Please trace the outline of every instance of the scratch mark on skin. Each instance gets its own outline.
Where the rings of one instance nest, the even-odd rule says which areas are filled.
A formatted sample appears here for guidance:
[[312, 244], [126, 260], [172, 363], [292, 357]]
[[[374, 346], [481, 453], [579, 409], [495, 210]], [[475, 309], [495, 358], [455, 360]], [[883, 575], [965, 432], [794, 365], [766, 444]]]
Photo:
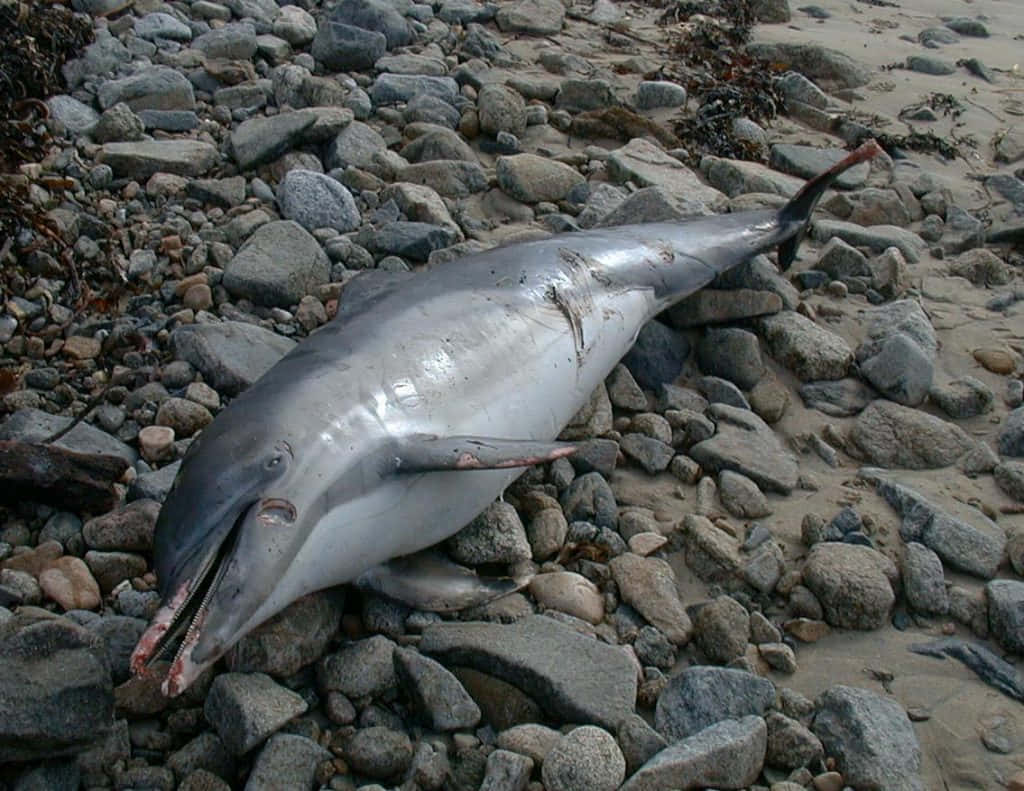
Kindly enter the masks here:
[[578, 308], [571, 299], [559, 291], [557, 286], [552, 285], [549, 289], [547, 296], [563, 314], [570, 326], [573, 335], [575, 355], [578, 369], [583, 365], [585, 346], [582, 319]]

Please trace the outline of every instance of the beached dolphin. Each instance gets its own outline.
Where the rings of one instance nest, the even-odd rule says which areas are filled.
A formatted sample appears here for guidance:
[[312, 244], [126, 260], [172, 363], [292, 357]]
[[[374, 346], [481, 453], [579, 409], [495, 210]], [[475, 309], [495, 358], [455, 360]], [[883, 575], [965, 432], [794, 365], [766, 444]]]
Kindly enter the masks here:
[[526, 467], [571, 453], [574, 447], [554, 440], [628, 350], [646, 321], [726, 270], [778, 245], [781, 266], [791, 262], [815, 204], [839, 173], [881, 151], [872, 141], [806, 185], [785, 207], [674, 222], [619, 227], [562, 235], [478, 253], [396, 282], [362, 274], [344, 287], [340, 315], [294, 348], [207, 426], [188, 451], [156, 525], [154, 556], [163, 604], [132, 655], [132, 669], [139, 673], [183, 636], [162, 689], [176, 695], [249, 631], [307, 593], [353, 581], [423, 608], [450, 609], [516, 589], [516, 581], [489, 583], [432, 556], [418, 562], [407, 557], [450, 537], [477, 515]]

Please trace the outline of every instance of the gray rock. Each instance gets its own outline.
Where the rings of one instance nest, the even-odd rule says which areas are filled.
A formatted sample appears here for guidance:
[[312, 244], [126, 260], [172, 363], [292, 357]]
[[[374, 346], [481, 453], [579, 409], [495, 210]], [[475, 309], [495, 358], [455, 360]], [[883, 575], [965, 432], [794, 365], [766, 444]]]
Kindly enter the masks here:
[[108, 75], [115, 71], [119, 66], [132, 60], [132, 56], [128, 49], [115, 37], [105, 30], [97, 30], [95, 41], [84, 49], [81, 57], [69, 60], [64, 64], [62, 71], [70, 89], [78, 86], [88, 78]]
[[346, 232], [358, 228], [361, 219], [359, 211], [351, 194], [345, 186], [331, 177], [308, 170], [296, 169], [288, 172], [278, 185], [277, 196], [282, 214], [287, 219], [294, 220], [307, 230], [312, 231], [318, 228], [332, 228], [340, 232]]
[[195, 100], [192, 86], [186, 77], [177, 70], [164, 66], [148, 66], [132, 75], [115, 80], [109, 80], [102, 83], [98, 92], [98, 98], [101, 108], [106, 109], [123, 101], [134, 111], [146, 109], [163, 110], [194, 110]]
[[626, 433], [620, 440], [620, 447], [626, 456], [636, 461], [650, 474], [656, 474], [665, 470], [668, 466], [675, 454], [674, 448], [665, 442], [639, 433]]
[[921, 73], [939, 76], [943, 76], [955, 73], [956, 67], [953, 63], [943, 59], [931, 56], [923, 55], [911, 55], [906, 58], [905, 64], [907, 69]]
[[635, 138], [625, 145], [611, 152], [607, 160], [608, 175], [618, 182], [632, 181], [639, 186], [660, 186], [670, 193], [694, 201], [701, 201], [714, 211], [724, 209], [726, 199], [722, 192], [703, 183], [693, 171], [652, 143], [642, 138]]
[[305, 132], [317, 122], [317, 115], [310, 111], [287, 112], [268, 117], [255, 117], [244, 121], [231, 132], [230, 145], [233, 156], [241, 169], [248, 169], [275, 159], [291, 149], [299, 142]]
[[419, 122], [449, 127], [453, 129], [457, 127], [461, 117], [459, 111], [449, 103], [428, 94], [416, 94], [408, 103], [403, 112], [403, 117], [407, 124]]
[[737, 328], [710, 328], [697, 348], [697, 358], [701, 368], [705, 373], [724, 378], [734, 383], [742, 390], [750, 390], [764, 374], [766, 369], [762, 359], [757, 336], [748, 331]]
[[201, 372], [206, 382], [220, 392], [235, 396], [254, 382], [295, 345], [294, 341], [255, 325], [241, 322], [224, 322], [217, 324], [197, 324], [180, 326], [171, 333], [171, 347], [176, 358], [185, 360]]
[[409, 768], [413, 755], [412, 743], [404, 732], [378, 725], [358, 730], [343, 742], [341, 752], [343, 757], [356, 772], [369, 777], [386, 781], [398, 778]]
[[846, 88], [857, 88], [867, 84], [872, 79], [872, 69], [855, 61], [843, 52], [813, 44], [767, 43], [755, 43], [748, 48], [752, 56], [785, 66], [808, 77], [827, 90]]
[[842, 379], [846, 374], [853, 359], [853, 352], [842, 338], [794, 311], [785, 311], [758, 320], [771, 354], [783, 365], [790, 369], [804, 382]]
[[1013, 457], [1024, 457], [1024, 405], [1013, 410], [1007, 417], [999, 434], [998, 445], [999, 452], [1003, 455]]
[[531, 558], [532, 554], [523, 525], [515, 509], [508, 503], [500, 501], [493, 503], [469, 524], [449, 540], [446, 545], [453, 558], [458, 562], [474, 565], [489, 563], [514, 563]]
[[[638, 223], [675, 221], [710, 215], [710, 211], [702, 201], [688, 198], [669, 192], [662, 187], [655, 186], [642, 188], [631, 194], [602, 216], [596, 223], [588, 219], [586, 227], [609, 227]], [[580, 219], [583, 226], [582, 219], [585, 215], [581, 212]], [[590, 202], [584, 212], [589, 211]]]
[[681, 788], [744, 788], [754, 783], [761, 772], [767, 745], [767, 729], [764, 720], [758, 716], [746, 716], [719, 722], [694, 735], [677, 742], [658, 753], [639, 769], [622, 787], [622, 791], [668, 791]]
[[272, 31], [274, 35], [284, 40], [293, 47], [301, 47], [313, 41], [317, 31], [316, 19], [306, 10], [297, 6], [282, 6], [281, 15], [274, 20]]
[[671, 566], [664, 560], [654, 557], [644, 557], [631, 553], [624, 553], [610, 560], [609, 567], [623, 601], [633, 607], [650, 623], [662, 632], [673, 644], [681, 646], [689, 642], [693, 629], [691, 621], [679, 597], [676, 585], [676, 578]]
[[759, 519], [770, 515], [772, 511], [767, 499], [754, 482], [745, 476], [730, 470], [723, 470], [719, 476], [718, 483], [719, 495], [722, 503], [729, 512], [738, 518], [745, 519]]
[[227, 24], [221, 27], [213, 29], [199, 36], [192, 41], [192, 48], [201, 52], [207, 59], [250, 60], [256, 52], [257, 45], [255, 28], [250, 22], [237, 22]]
[[706, 156], [701, 161], [701, 170], [711, 184], [732, 198], [749, 193], [757, 193], [774, 194], [788, 198], [796, 194], [804, 182], [800, 179], [777, 172], [760, 163]]
[[895, 701], [867, 690], [837, 685], [824, 692], [816, 702], [817, 709], [811, 728], [821, 740], [827, 755], [835, 757], [844, 782], [856, 787], [890, 789], [894, 791], [923, 791], [924, 787], [920, 776], [921, 750], [912, 725], [903, 708]]
[[138, 475], [130, 485], [126, 499], [130, 502], [141, 499], [150, 499], [162, 503], [171, 489], [182, 461], [178, 460], [172, 463], [167, 464], [155, 471]]
[[614, 528], [617, 520], [617, 508], [614, 495], [609, 485], [598, 471], [582, 474], [572, 482], [560, 496], [560, 503], [568, 521], [591, 521], [599, 527]]
[[[849, 154], [846, 150], [835, 148], [823, 149], [812, 146], [779, 143], [772, 146], [769, 163], [771, 167], [786, 173], [806, 179], [813, 178], [839, 162]], [[837, 187], [845, 189], [855, 189], [864, 185], [869, 172], [869, 163], [862, 163], [842, 173], [836, 181]]]
[[895, 567], [884, 555], [870, 548], [847, 543], [830, 541], [816, 544], [809, 554], [803, 570], [803, 582], [815, 595], [824, 609], [825, 619], [830, 625], [842, 628], [867, 630], [879, 628], [886, 622], [895, 600], [890, 575], [895, 576]]
[[33, 622], [18, 616], [12, 616], [0, 624], [0, 657], [5, 671], [0, 676], [0, 762], [21, 761], [69, 755], [82, 751], [109, 732], [113, 723], [114, 702], [109, 661], [105, 647], [99, 637], [63, 618], [47, 618]]
[[314, 58], [330, 71], [364, 70], [369, 68], [387, 52], [387, 36], [382, 32], [369, 30], [332, 19], [328, 19], [319, 26], [312, 45], [311, 52]]
[[770, 292], [779, 296], [784, 310], [795, 310], [800, 300], [798, 291], [789, 281], [778, 272], [773, 264], [763, 254], [752, 258], [743, 263], [717, 275], [711, 285], [713, 288], [726, 290], [747, 289]]
[[588, 725], [574, 729], [562, 737], [545, 757], [542, 766], [542, 777], [545, 787], [551, 791], [615, 791], [625, 779], [626, 764], [622, 753], [614, 738], [607, 731]]
[[627, 776], [631, 776], [644, 764], [651, 758], [667, 746], [666, 740], [655, 730], [651, 727], [643, 717], [634, 714], [624, 718], [618, 727], [616, 736], [625, 759]]
[[350, 698], [362, 698], [384, 694], [396, 688], [397, 684], [393, 656], [396, 646], [392, 641], [381, 635], [376, 635], [344, 646], [337, 652], [327, 656], [317, 665], [317, 675], [319, 686], [328, 692], [340, 692]]
[[289, 307], [298, 303], [302, 297], [315, 291], [317, 287], [328, 282], [330, 274], [330, 263], [326, 254], [314, 238], [296, 222], [287, 220], [268, 223], [258, 228], [242, 246], [225, 268], [223, 285], [231, 294], [249, 299], [259, 305]]
[[329, 10], [328, 23], [339, 23], [383, 34], [386, 38], [388, 49], [406, 46], [414, 42], [414, 32], [397, 7], [381, 0], [343, 0]]
[[635, 106], [641, 110], [647, 110], [665, 107], [680, 107], [686, 103], [687, 95], [685, 87], [676, 83], [665, 81], [645, 81], [640, 82], [637, 87], [634, 99]]
[[856, 247], [866, 247], [876, 254], [884, 252], [888, 247], [896, 247], [910, 264], [918, 263], [921, 257], [927, 251], [927, 244], [913, 231], [890, 225], [876, 225], [865, 227], [853, 223], [837, 220], [822, 220], [813, 222], [811, 235], [814, 240], [824, 243], [833, 238], [837, 237]]
[[[782, 299], [776, 294], [766, 290], [742, 289], [725, 290], [705, 288], [686, 298], [668, 311], [669, 318], [673, 326], [680, 329], [719, 323], [725, 323], [779, 312], [783, 308]], [[653, 188], [637, 191], [634, 196], [646, 191]], [[684, 219], [680, 218], [658, 218], [660, 219]]]
[[873, 402], [860, 413], [849, 435], [851, 442], [869, 463], [886, 468], [931, 469], [952, 465], [976, 448], [976, 443], [959, 427], [926, 413], [885, 400], [878, 400]]
[[376, 252], [399, 256], [414, 261], [426, 262], [433, 251], [444, 249], [455, 243], [459, 238], [457, 231], [450, 227], [434, 225], [429, 223], [397, 221], [385, 224], [374, 232], [367, 246]]
[[[73, 418], [53, 415], [34, 408], [16, 410], [0, 426], [0, 440], [20, 440], [26, 442], [42, 442], [71, 423]], [[128, 464], [133, 465], [138, 457], [137, 452], [129, 446], [103, 431], [83, 421], [77, 425], [53, 444], [66, 449], [77, 452], [116, 456], [125, 460]]]
[[988, 621], [991, 634], [1005, 650], [1019, 655], [1024, 654], [1024, 582], [1017, 580], [993, 580], [986, 585], [985, 592], [988, 605]]
[[573, 187], [585, 181], [584, 177], [570, 166], [531, 154], [518, 154], [499, 157], [496, 163], [496, 171], [498, 183], [502, 190], [515, 199], [527, 203], [562, 200]]
[[885, 397], [900, 404], [915, 406], [923, 403], [930, 390], [934, 374], [934, 357], [925, 352], [910, 336], [896, 332], [876, 342], [865, 344], [857, 350], [861, 374]]
[[152, 110], [144, 109], [137, 112], [138, 116], [147, 130], [160, 130], [170, 132], [184, 132], [196, 129], [199, 125], [199, 119], [195, 112], [188, 110]]
[[655, 728], [671, 743], [692, 736], [723, 720], [736, 719], [750, 715], [762, 716], [775, 699], [775, 689], [770, 681], [744, 671], [710, 666], [693, 666], [670, 678], [667, 686], [658, 699], [655, 711]]
[[477, 100], [478, 113], [481, 131], [489, 135], [495, 135], [502, 130], [520, 136], [526, 131], [527, 122], [525, 102], [519, 93], [505, 86], [496, 84], [487, 84], [480, 90]]
[[946, 214], [946, 222], [940, 244], [947, 255], [954, 255], [983, 245], [985, 236], [984, 227], [980, 220], [974, 217], [958, 206], [948, 206]]
[[291, 676], [321, 657], [338, 630], [342, 616], [343, 596], [337, 588], [303, 597], [269, 620], [250, 632], [231, 648], [226, 658], [229, 669], [234, 672], [248, 673], [257, 672], [283, 678]]
[[914, 610], [926, 615], [943, 615], [949, 612], [949, 600], [941, 560], [936, 553], [924, 545], [916, 542], [908, 542], [903, 563], [903, 581], [909, 606]]
[[117, 103], [104, 111], [92, 132], [92, 137], [96, 142], [101, 143], [124, 141], [134, 141], [142, 139], [144, 131], [144, 125], [141, 119], [124, 103]]
[[393, 654], [396, 675], [399, 682], [413, 701], [418, 712], [430, 728], [437, 731], [449, 731], [476, 727], [480, 720], [481, 714], [480, 709], [461, 684], [450, 672], [437, 662], [410, 649], [396, 649]]
[[723, 595], [699, 608], [694, 621], [695, 642], [710, 662], [717, 664], [726, 664], [742, 656], [746, 651], [750, 630], [750, 618], [745, 608], [731, 597]]
[[787, 101], [799, 103], [823, 110], [828, 106], [829, 100], [828, 96], [809, 79], [797, 71], [788, 71], [775, 80], [775, 86]]
[[867, 259], [861, 252], [838, 237], [834, 237], [828, 241], [822, 251], [816, 267], [836, 279], [842, 280], [853, 277], [869, 277], [871, 272]]
[[204, 715], [220, 736], [225, 746], [235, 755], [242, 755], [261, 743], [290, 720], [306, 711], [308, 706], [305, 700], [297, 694], [279, 685], [265, 674], [224, 673], [215, 678], [204, 704]]
[[983, 382], [971, 376], [965, 376], [945, 384], [933, 386], [929, 393], [929, 398], [953, 419], [966, 419], [990, 412], [994, 402], [994, 395], [991, 389]]
[[82, 526], [82, 535], [89, 549], [136, 551], [151, 551], [155, 526], [160, 507], [157, 502], [150, 500], [139, 500], [130, 504], [89, 520]]
[[540, 36], [556, 35], [561, 31], [565, 16], [565, 7], [556, 0], [519, 0], [514, 4], [501, 7], [496, 15], [497, 26], [504, 32], [523, 33]]
[[147, 621], [137, 618], [113, 615], [104, 615], [89, 622], [85, 627], [91, 632], [101, 637], [105, 644], [113, 678], [117, 682], [122, 682], [128, 679], [131, 653], [147, 626]]
[[761, 488], [788, 494], [796, 485], [798, 474], [797, 460], [783, 445], [767, 424], [752, 412], [723, 404], [713, 404], [708, 409], [708, 414], [717, 424], [716, 435], [691, 447], [689, 453], [705, 470], [716, 473], [728, 469], [741, 473], [755, 482]]
[[195, 140], [145, 140], [133, 142], [114, 142], [103, 145], [98, 156], [99, 162], [110, 166], [116, 176], [144, 181], [157, 172], [192, 177], [203, 175], [219, 162], [218, 150], [211, 144]]
[[173, 16], [162, 12], [151, 12], [135, 20], [133, 27], [135, 35], [147, 40], [153, 41], [166, 40], [182, 42], [191, 41], [193, 33], [190, 27]]
[[[479, 670], [514, 685], [535, 699], [553, 716], [564, 722], [592, 722], [607, 728], [614, 728], [621, 719], [632, 712], [636, 694], [636, 672], [630, 660], [620, 649], [584, 636], [548, 617], [531, 615], [512, 624], [470, 623], [447, 622], [428, 626], [424, 631], [419, 648], [448, 665], [457, 665]], [[571, 663], [564, 662], [567, 655], [574, 657]]]
[[369, 90], [369, 94], [375, 106], [385, 106], [410, 101], [415, 95], [426, 94], [451, 104], [455, 104], [458, 93], [458, 83], [450, 77], [441, 77], [425, 75], [383, 73], [378, 76]]
[[677, 378], [690, 351], [689, 344], [684, 336], [656, 320], [651, 320], [641, 330], [634, 345], [622, 360], [640, 386], [646, 389], [657, 390], [665, 383], [670, 383]]
[[530, 777], [535, 761], [530, 757], [503, 749], [497, 749], [490, 753], [487, 758], [484, 778], [480, 786], [480, 791], [524, 791], [529, 782]]
[[1024, 502], [1024, 462], [1014, 461], [1007, 461], [997, 465], [993, 472], [995, 480], [999, 488], [1006, 494], [1019, 502]]
[[89, 135], [99, 120], [99, 114], [91, 107], [69, 95], [62, 94], [53, 96], [46, 101], [51, 117], [62, 124], [71, 136]]
[[819, 738], [800, 722], [776, 711], [770, 711], [765, 718], [767, 727], [767, 740], [766, 763], [774, 767], [790, 770], [810, 765], [823, 757], [823, 748]]
[[76, 762], [72, 760], [51, 760], [39, 766], [24, 772], [11, 787], [13, 791], [77, 791], [81, 782], [81, 772]]
[[950, 273], [970, 280], [975, 286], [984, 287], [1009, 284], [1012, 275], [1012, 270], [1004, 260], [989, 250], [984, 248], [963, 251], [957, 258], [950, 262]]
[[442, 196], [455, 199], [463, 198], [488, 189], [487, 176], [479, 163], [475, 162], [455, 160], [434, 160], [417, 163], [401, 169], [395, 176], [402, 181], [422, 185], [428, 185]]
[[329, 145], [325, 158], [325, 165], [333, 169], [351, 166], [364, 169], [374, 165], [374, 155], [387, 149], [386, 141], [373, 129], [360, 121], [354, 121], [345, 127]]
[[332, 754], [313, 740], [297, 734], [274, 734], [267, 742], [257, 757], [245, 786], [245, 791], [272, 791], [283, 788], [313, 788], [320, 764], [333, 759]]

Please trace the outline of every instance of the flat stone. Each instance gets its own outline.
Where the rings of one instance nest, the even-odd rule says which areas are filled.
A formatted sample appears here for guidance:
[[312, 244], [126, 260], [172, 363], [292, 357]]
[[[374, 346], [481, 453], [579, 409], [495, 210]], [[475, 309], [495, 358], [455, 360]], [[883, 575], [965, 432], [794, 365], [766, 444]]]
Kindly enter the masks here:
[[191, 84], [185, 76], [177, 70], [164, 66], [148, 66], [132, 75], [115, 80], [109, 80], [102, 83], [98, 92], [98, 100], [103, 110], [121, 102], [125, 103], [134, 111], [149, 109], [154, 110], [195, 110], [194, 92]]
[[521, 0], [514, 4], [501, 7], [496, 15], [497, 26], [504, 32], [513, 32], [541, 36], [555, 35], [560, 32], [564, 23], [565, 13], [565, 6], [557, 0]]
[[617, 181], [632, 181], [641, 186], [660, 186], [668, 192], [688, 199], [701, 201], [711, 210], [720, 211], [725, 208], [727, 197], [717, 190], [704, 184], [690, 168], [645, 139], [635, 138], [627, 144], [611, 152], [607, 163], [609, 176]]
[[836, 236], [852, 246], [869, 248], [875, 254], [881, 253], [890, 247], [898, 248], [908, 263], [917, 264], [928, 248], [923, 239], [912, 231], [890, 225], [876, 225], [865, 227], [856, 224], [838, 220], [822, 220], [812, 222], [811, 236], [814, 240], [824, 243]]
[[726, 290], [705, 288], [684, 299], [668, 311], [669, 321], [679, 330], [711, 324], [726, 323], [777, 313], [782, 310], [783, 305], [780, 297], [772, 292], [749, 289]]
[[767, 729], [764, 720], [758, 716], [746, 716], [741, 718], [722, 721], [694, 735], [679, 741], [660, 751], [639, 769], [622, 787], [622, 791], [670, 791], [674, 789], [701, 788], [743, 788], [753, 785], [762, 771], [767, 744]]
[[762, 716], [775, 700], [775, 689], [770, 681], [745, 671], [704, 665], [690, 667], [670, 678], [667, 686], [658, 699], [655, 714], [655, 727], [671, 744], [695, 735], [707, 728], [724, 720], [732, 720], [751, 715]]
[[[536, 699], [553, 716], [564, 722], [593, 723], [613, 729], [622, 718], [633, 712], [636, 690], [636, 671], [628, 657], [620, 649], [584, 636], [549, 618], [533, 615], [511, 624], [445, 622], [426, 627], [419, 648], [450, 666], [459, 665], [483, 671], [516, 686]], [[567, 655], [574, 657], [571, 663], [564, 662]]]
[[240, 168], [247, 169], [273, 160], [294, 147], [301, 139], [304, 133], [317, 122], [317, 115], [312, 112], [300, 110], [267, 117], [255, 117], [244, 121], [231, 132], [230, 145], [234, 157]]
[[217, 324], [196, 324], [179, 326], [171, 333], [171, 346], [176, 358], [187, 361], [203, 374], [204, 380], [218, 391], [230, 395], [236, 395], [258, 379], [287, 352], [295, 346], [295, 341], [258, 326], [241, 322], [224, 322]]
[[432, 730], [449, 731], [472, 728], [479, 723], [481, 716], [480, 709], [466, 691], [458, 679], [439, 663], [410, 649], [396, 649], [393, 654], [396, 677], [412, 700], [418, 713]]
[[796, 486], [799, 470], [797, 460], [783, 445], [768, 425], [759, 417], [750, 411], [722, 404], [712, 404], [708, 409], [708, 415], [718, 424], [715, 435], [693, 446], [689, 453], [704, 469], [716, 473], [726, 468], [743, 474], [762, 488], [787, 494]]
[[[812, 146], [779, 143], [772, 146], [770, 156], [770, 164], [773, 168], [804, 179], [814, 178], [846, 157], [850, 153], [845, 150], [837, 148], [819, 148]], [[835, 183], [837, 187], [844, 189], [855, 189], [864, 185], [868, 176], [870, 165], [865, 162], [848, 169], [839, 176]]]
[[803, 185], [803, 180], [781, 173], [757, 162], [707, 156], [701, 159], [701, 170], [710, 184], [732, 198], [748, 193], [773, 194], [788, 198], [796, 194]]
[[220, 159], [217, 149], [211, 144], [195, 140], [143, 140], [145, 141], [107, 143], [103, 145], [98, 156], [99, 161], [110, 166], [117, 177], [129, 178], [142, 182], [158, 172], [190, 177], [201, 176], [214, 167]]
[[223, 286], [233, 295], [247, 298], [259, 305], [289, 307], [298, 303], [303, 296], [314, 293], [318, 287], [327, 283], [330, 275], [330, 263], [328, 257], [314, 237], [294, 221], [288, 220], [268, 223], [258, 228], [242, 246], [224, 269]]
[[[54, 415], [35, 409], [20, 409], [10, 415], [0, 426], [0, 440], [20, 440], [26, 442], [42, 442], [57, 432], [65, 428], [72, 422], [72, 418]], [[139, 456], [135, 450], [109, 434], [86, 422], [78, 424], [53, 444], [74, 452], [117, 456], [132, 466]]]
[[915, 409], [884, 400], [875, 400], [860, 413], [849, 435], [851, 441], [869, 463], [886, 468], [933, 469], [952, 465], [975, 448], [976, 442], [956, 425]]
[[756, 43], [749, 46], [748, 50], [751, 55], [793, 70], [809, 78], [825, 89], [858, 88], [867, 84], [873, 77], [873, 70], [867, 66], [856, 61], [848, 55], [840, 51], [815, 44], [775, 43]]
[[814, 381], [843, 379], [853, 361], [853, 352], [842, 338], [794, 311], [785, 311], [759, 320], [760, 328], [771, 354], [782, 364], [794, 372], [801, 381]]
[[612, 559], [609, 565], [623, 601], [632, 606], [650, 623], [662, 632], [673, 644], [681, 646], [689, 642], [694, 628], [677, 591], [675, 575], [670, 565], [660, 558], [644, 557], [631, 553], [625, 553]]

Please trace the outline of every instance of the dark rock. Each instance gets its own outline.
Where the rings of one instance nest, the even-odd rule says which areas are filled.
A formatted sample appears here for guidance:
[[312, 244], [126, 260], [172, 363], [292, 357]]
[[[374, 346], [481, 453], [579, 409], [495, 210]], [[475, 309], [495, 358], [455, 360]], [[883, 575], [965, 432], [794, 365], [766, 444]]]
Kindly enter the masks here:
[[775, 689], [770, 681], [744, 671], [708, 666], [695, 666], [686, 669], [670, 679], [668, 685], [658, 699], [655, 714], [655, 727], [671, 743], [687, 738], [723, 720], [736, 719], [750, 715], [762, 716], [775, 699]]
[[245, 786], [246, 791], [274, 791], [285, 788], [307, 789], [315, 787], [320, 765], [333, 759], [332, 753], [312, 740], [300, 735], [279, 733], [271, 736], [256, 759]]
[[261, 743], [290, 720], [306, 711], [308, 706], [305, 700], [297, 694], [279, 685], [268, 676], [260, 673], [248, 674], [226, 673], [215, 677], [204, 705], [204, 716], [217, 731], [227, 748], [235, 755], [242, 755]]
[[679, 374], [690, 350], [685, 337], [657, 321], [650, 321], [642, 328], [635, 344], [622, 360], [642, 388], [655, 390], [664, 383], [671, 383]]

